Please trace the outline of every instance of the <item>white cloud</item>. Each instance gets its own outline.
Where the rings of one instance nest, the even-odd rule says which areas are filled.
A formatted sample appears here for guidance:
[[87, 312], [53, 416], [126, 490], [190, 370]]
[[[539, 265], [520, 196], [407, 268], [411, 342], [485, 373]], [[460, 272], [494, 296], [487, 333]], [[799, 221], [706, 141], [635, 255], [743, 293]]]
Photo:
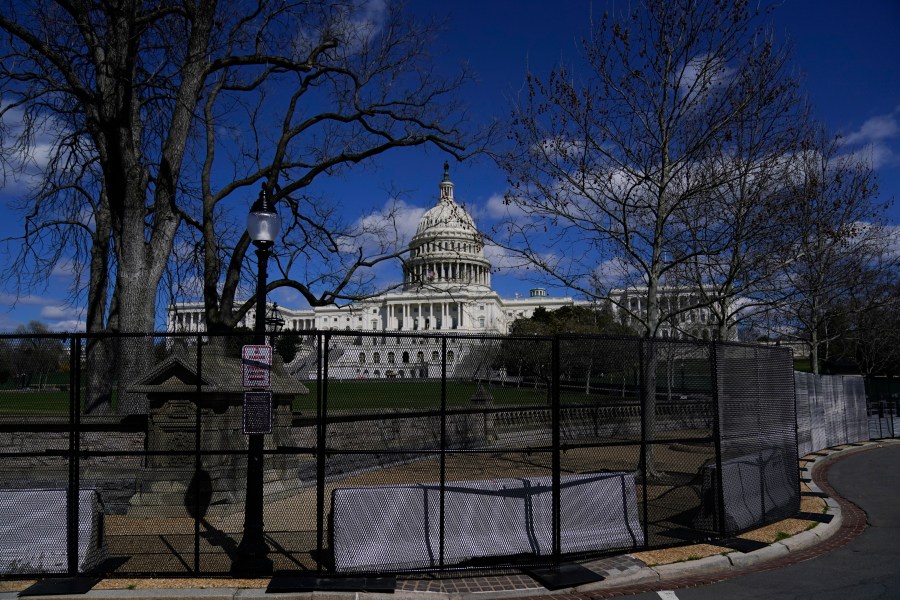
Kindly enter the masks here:
[[40, 312], [40, 316], [45, 319], [62, 319], [74, 317], [80, 317], [84, 312], [82, 308], [69, 306], [61, 304], [51, 304], [43, 307]]
[[11, 169], [9, 177], [0, 182], [0, 187], [9, 194], [27, 193], [41, 182], [53, 154], [58, 151], [57, 139], [66, 128], [61, 121], [53, 116], [46, 116], [39, 122], [34, 124], [34, 129], [30, 134], [29, 144], [22, 146], [18, 145], [19, 141], [30, 133], [25, 130], [23, 111], [19, 107], [8, 108], [10, 103], [0, 100], [0, 112], [5, 111], [0, 118], [0, 124], [6, 129], [8, 136], [2, 150]]
[[71, 278], [78, 274], [78, 268], [75, 262], [70, 258], [61, 258], [54, 266], [50, 276], [58, 276]]
[[504, 194], [492, 194], [485, 203], [482, 210], [487, 217], [493, 219], [515, 219], [526, 216], [526, 212], [517, 204], [513, 202], [507, 203], [506, 198]]
[[686, 63], [677, 82], [680, 93], [684, 96], [693, 95], [692, 102], [706, 95], [713, 88], [718, 87], [728, 82], [735, 75], [735, 69], [724, 63], [720, 57], [714, 56], [697, 56]]
[[331, 36], [337, 39], [339, 43], [338, 48], [332, 51], [340, 55], [352, 55], [362, 52], [370, 45], [371, 41], [384, 27], [388, 13], [387, 0], [352, 0], [344, 3], [334, 3], [329, 6], [329, 14], [313, 28], [300, 28], [294, 41], [295, 53], [304, 58], [325, 36]]
[[866, 161], [874, 170], [888, 165], [900, 163], [900, 155], [891, 145], [900, 138], [900, 106], [890, 113], [874, 116], [866, 120], [857, 130], [853, 131], [842, 137], [841, 142], [844, 146], [854, 146], [859, 147], [848, 154], [855, 159]]
[[880, 142], [900, 136], [900, 120], [898, 120], [898, 109], [893, 112], [888, 114], [874, 116], [864, 122], [859, 129], [846, 135], [842, 138], [842, 142], [847, 145], [866, 144], [871, 144]]
[[427, 209], [410, 205], [402, 200], [389, 199], [382, 208], [359, 219], [353, 228], [357, 235], [345, 237], [342, 241], [345, 249], [350, 250], [362, 246], [365, 254], [375, 254], [406, 247], [416, 232], [419, 222]]
[[21, 305], [29, 305], [38, 306], [51, 304], [60, 302], [59, 300], [41, 296], [31, 295], [21, 295], [5, 293], [0, 293], [0, 304], [5, 304], [10, 306]]
[[518, 255], [507, 249], [486, 241], [484, 248], [484, 255], [491, 265], [492, 269], [500, 271], [507, 271], [517, 268], [523, 263], [523, 259]]
[[869, 165], [872, 169], [876, 170], [884, 166], [900, 162], [900, 156], [891, 149], [887, 144], [881, 143], [873, 143], [854, 151], [847, 155], [854, 160], [859, 160]]
[[[879, 227], [879, 231], [876, 232], [876, 236], [879, 241], [883, 243], [888, 257], [895, 260], [900, 259], [900, 225], [891, 225], [883, 225]], [[871, 227], [871, 224], [862, 224], [866, 227]]]
[[86, 328], [84, 320], [76, 319], [70, 319], [68, 320], [63, 320], [55, 322], [51, 322], [47, 324], [50, 330], [56, 332], [74, 332], [79, 331], [84, 332]]

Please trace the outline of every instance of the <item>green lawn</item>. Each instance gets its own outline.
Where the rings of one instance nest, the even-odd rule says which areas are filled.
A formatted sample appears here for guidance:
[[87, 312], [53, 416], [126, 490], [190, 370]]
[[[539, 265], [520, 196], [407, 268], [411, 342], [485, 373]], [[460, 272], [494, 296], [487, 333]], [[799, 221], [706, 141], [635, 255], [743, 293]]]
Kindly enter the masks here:
[[[32, 416], [56, 415], [63, 416], [68, 415], [70, 398], [68, 391], [50, 390], [20, 390], [0, 389], [0, 416]], [[118, 403], [118, 391], [114, 389], [112, 393], [112, 402], [114, 411]], [[85, 395], [84, 388], [81, 392], [82, 409]]]
[[[394, 380], [340, 381], [328, 381], [328, 410], [379, 409], [422, 410], [438, 410], [441, 404], [441, 382], [433, 380], [400, 381]], [[67, 415], [69, 397], [67, 391], [9, 390], [0, 390], [0, 415]], [[484, 385], [493, 399], [494, 406], [547, 406], [549, 402], [547, 391], [544, 387], [535, 388], [533, 384], [522, 384], [521, 387], [510, 386]], [[446, 387], [448, 408], [464, 408], [473, 406], [471, 399], [478, 387], [476, 383], [450, 381]], [[586, 395], [579, 391], [563, 390], [560, 401], [564, 404], [622, 401], [621, 395], [597, 394]], [[297, 396], [292, 409], [306, 412], [315, 410], [316, 396], [316, 382], [304, 382], [310, 391], [309, 395]]]
[[63, 415], [68, 414], [69, 406], [69, 393], [65, 391], [41, 391], [1, 390], [0, 395], [0, 415], [47, 415], [56, 414]]
[[[370, 381], [328, 381], [328, 410], [379, 409], [435, 410], [441, 407], [441, 382], [432, 380], [404, 381], [388, 380]], [[494, 406], [520, 406], [525, 405], [548, 406], [549, 400], [546, 388], [535, 388], [533, 384], [524, 384], [520, 387], [510, 386], [485, 385], [493, 400]], [[477, 388], [477, 384], [470, 382], [447, 382], [447, 406], [453, 408], [472, 407], [471, 399]], [[620, 401], [620, 397], [596, 394], [587, 395], [572, 391], [563, 391], [560, 400], [562, 404], [611, 401]], [[294, 403], [294, 410], [315, 410], [317, 382], [303, 382], [310, 390], [309, 396], [298, 396]]]
[[809, 358], [802, 358], [798, 359], [794, 359], [793, 367], [795, 371], [812, 373], [812, 369], [811, 362]]
[[[418, 381], [396, 381], [392, 380], [372, 381], [329, 381], [327, 385], [329, 410], [346, 410], [363, 408], [420, 409], [431, 410], [439, 408], [441, 403], [441, 382], [432, 380]], [[487, 387], [496, 404], [545, 404], [547, 399], [546, 390], [532, 388], [509, 388]], [[447, 382], [447, 404], [452, 407], [471, 406], [471, 396], [477, 391], [477, 385], [472, 383]], [[316, 382], [304, 382], [310, 390], [309, 396], [299, 396], [294, 404], [294, 410], [311, 410], [315, 408], [317, 393]]]

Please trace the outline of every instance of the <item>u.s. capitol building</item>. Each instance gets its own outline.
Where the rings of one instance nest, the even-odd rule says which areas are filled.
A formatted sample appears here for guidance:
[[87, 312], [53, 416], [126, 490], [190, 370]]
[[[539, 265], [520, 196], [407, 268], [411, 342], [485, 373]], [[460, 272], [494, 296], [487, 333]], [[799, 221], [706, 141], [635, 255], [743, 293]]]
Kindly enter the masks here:
[[[454, 198], [454, 187], [445, 162], [437, 203], [423, 215], [409, 244], [409, 254], [404, 263], [402, 285], [395, 291], [348, 305], [295, 309], [279, 306], [287, 330], [336, 330], [350, 332], [402, 333], [404, 336], [341, 336], [334, 339], [352, 340], [329, 360], [329, 372], [336, 377], [426, 377], [435, 375], [440, 334], [469, 337], [479, 335], [494, 336], [507, 334], [512, 323], [519, 318], [529, 318], [539, 306], [547, 310], [587, 303], [568, 297], [550, 297], [543, 288], [531, 289], [525, 297], [503, 298], [491, 288], [491, 265], [484, 253], [484, 242], [471, 216]], [[204, 331], [203, 303], [176, 303], [168, 310], [167, 327], [169, 331]], [[712, 328], [702, 311], [692, 311], [688, 330], [663, 332], [662, 337], [681, 337], [685, 334], [711, 339]], [[448, 350], [448, 364], [463, 364], [464, 345], [457, 347], [457, 356]], [[686, 290], [661, 291], [663, 295], [684, 296], [690, 293]], [[410, 346], [409, 335], [425, 334], [414, 348]], [[250, 310], [241, 324], [252, 326], [255, 314]], [[623, 297], [641, 295], [632, 290], [618, 290]]]

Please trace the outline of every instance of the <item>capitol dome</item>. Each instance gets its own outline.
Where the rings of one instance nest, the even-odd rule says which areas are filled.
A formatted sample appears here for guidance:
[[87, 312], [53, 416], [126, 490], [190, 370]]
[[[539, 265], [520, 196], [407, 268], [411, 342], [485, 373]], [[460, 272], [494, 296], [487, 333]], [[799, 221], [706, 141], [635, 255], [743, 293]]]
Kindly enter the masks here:
[[[452, 185], [448, 178], [449, 174], [445, 172], [445, 178], [441, 183], [442, 196], [438, 204], [427, 211], [420, 220], [415, 236], [434, 235], [440, 230], [444, 230], [448, 233], [463, 233], [470, 236], [477, 235], [477, 229], [473, 219], [466, 210], [453, 200]], [[443, 195], [445, 188], [450, 191], [447, 197]]]
[[426, 286], [442, 289], [457, 289], [490, 290], [490, 265], [483, 254], [484, 244], [473, 219], [464, 208], [454, 201], [453, 184], [449, 177], [449, 165], [445, 162], [438, 203], [424, 214], [411, 241], [409, 258], [404, 267], [404, 289], [414, 289]]

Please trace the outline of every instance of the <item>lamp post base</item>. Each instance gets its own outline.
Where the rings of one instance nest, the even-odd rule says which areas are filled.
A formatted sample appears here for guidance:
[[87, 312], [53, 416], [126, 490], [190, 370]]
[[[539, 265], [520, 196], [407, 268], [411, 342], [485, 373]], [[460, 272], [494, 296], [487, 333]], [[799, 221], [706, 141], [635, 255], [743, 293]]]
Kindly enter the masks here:
[[249, 552], [239, 546], [236, 555], [231, 565], [230, 574], [235, 577], [252, 578], [258, 577], [271, 576], [273, 572], [273, 562], [267, 555], [268, 548], [267, 547], [261, 552]]

